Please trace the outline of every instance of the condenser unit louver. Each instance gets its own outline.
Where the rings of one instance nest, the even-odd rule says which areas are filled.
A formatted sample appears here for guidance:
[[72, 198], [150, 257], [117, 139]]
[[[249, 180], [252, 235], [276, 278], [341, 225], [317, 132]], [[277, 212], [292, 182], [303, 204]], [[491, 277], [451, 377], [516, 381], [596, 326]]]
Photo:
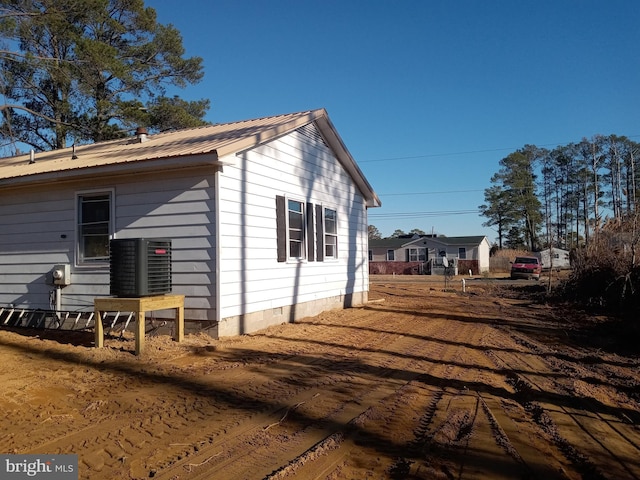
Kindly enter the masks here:
[[119, 297], [138, 297], [167, 294], [171, 292], [172, 284], [171, 255], [171, 239], [157, 239], [133, 238], [131, 239], [114, 239], [110, 241], [110, 294]]

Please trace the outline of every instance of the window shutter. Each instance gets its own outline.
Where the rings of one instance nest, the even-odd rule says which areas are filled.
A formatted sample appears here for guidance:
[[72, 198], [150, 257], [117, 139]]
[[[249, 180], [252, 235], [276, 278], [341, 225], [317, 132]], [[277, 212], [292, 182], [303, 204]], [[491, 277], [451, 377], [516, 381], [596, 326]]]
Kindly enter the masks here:
[[324, 261], [324, 230], [322, 210], [322, 205], [315, 205], [315, 212], [316, 238], [317, 252], [317, 261], [321, 262]]
[[307, 215], [306, 219], [307, 227], [307, 260], [311, 262], [315, 261], [314, 248], [314, 243], [315, 239], [314, 232], [314, 207], [313, 203], [307, 203]]
[[277, 241], [277, 262], [285, 262], [287, 257], [286, 226], [286, 217], [285, 196], [276, 196], [276, 219]]

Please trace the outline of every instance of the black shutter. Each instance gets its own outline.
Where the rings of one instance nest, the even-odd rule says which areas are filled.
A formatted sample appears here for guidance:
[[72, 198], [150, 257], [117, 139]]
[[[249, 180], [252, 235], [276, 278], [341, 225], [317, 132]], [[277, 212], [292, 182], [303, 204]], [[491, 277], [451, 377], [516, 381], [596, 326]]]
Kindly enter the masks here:
[[287, 258], [286, 231], [286, 219], [285, 196], [276, 196], [276, 217], [277, 239], [277, 262], [285, 262]]
[[307, 239], [307, 251], [308, 249], [307, 257], [308, 261], [313, 262], [315, 259], [314, 243], [315, 239], [314, 232], [314, 223], [313, 219], [314, 215], [314, 207], [313, 203], [307, 203], [307, 210], [306, 224], [307, 233], [306, 231]]
[[317, 261], [321, 262], [324, 261], [324, 231], [322, 209], [322, 205], [316, 205], [315, 209], [316, 219], [315, 217], [316, 233], [317, 255]]

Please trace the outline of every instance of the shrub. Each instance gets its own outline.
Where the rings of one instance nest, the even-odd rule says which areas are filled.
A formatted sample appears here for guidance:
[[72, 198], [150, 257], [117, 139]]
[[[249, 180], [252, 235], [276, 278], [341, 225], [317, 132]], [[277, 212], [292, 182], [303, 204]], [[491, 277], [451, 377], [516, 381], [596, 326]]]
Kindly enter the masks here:
[[601, 229], [594, 233], [587, 247], [575, 251], [572, 255], [573, 272], [560, 288], [560, 293], [564, 298], [584, 304], [601, 306], [614, 313], [623, 314], [635, 311], [640, 307], [640, 265], [636, 251], [640, 237], [638, 226], [638, 215], [624, 220], [608, 221]]

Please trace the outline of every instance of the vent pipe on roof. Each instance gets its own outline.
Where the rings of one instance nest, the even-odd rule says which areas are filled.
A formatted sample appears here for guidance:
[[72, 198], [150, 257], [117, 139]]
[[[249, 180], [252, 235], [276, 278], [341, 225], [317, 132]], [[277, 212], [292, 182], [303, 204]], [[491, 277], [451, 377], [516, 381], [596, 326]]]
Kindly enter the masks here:
[[135, 132], [136, 137], [138, 142], [140, 143], [144, 142], [148, 140], [148, 132], [146, 128], [142, 127], [138, 127]]
[[75, 142], [72, 146], [72, 155], [71, 159], [74, 160], [78, 158], [77, 154], [76, 156], [75, 147]]
[[31, 149], [30, 152], [30, 159], [29, 164], [34, 164], [35, 162], [35, 153], [33, 149]]

